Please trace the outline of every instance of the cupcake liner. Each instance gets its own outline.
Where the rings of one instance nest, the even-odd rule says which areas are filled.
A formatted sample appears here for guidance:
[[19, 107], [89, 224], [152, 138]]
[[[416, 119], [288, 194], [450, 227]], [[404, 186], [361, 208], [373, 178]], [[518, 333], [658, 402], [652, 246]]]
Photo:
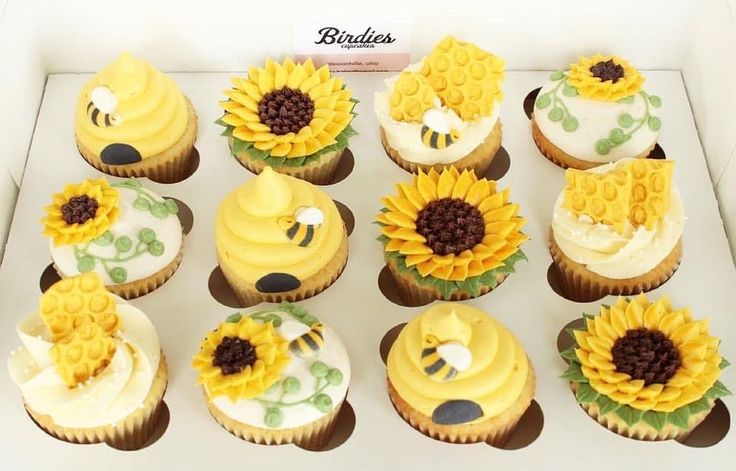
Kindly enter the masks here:
[[79, 444], [106, 443], [115, 448], [123, 450], [134, 450], [144, 447], [152, 435], [158, 423], [163, 397], [167, 387], [168, 373], [166, 359], [162, 352], [160, 362], [150, 390], [140, 408], [115, 424], [91, 428], [79, 428], [63, 427], [55, 424], [50, 416], [37, 413], [25, 403], [25, 407], [28, 413], [37, 425], [49, 434], [60, 440]]
[[501, 146], [502, 128], [500, 118], [484, 141], [469, 154], [462, 158], [452, 163], [431, 165], [414, 163], [406, 160], [401, 157], [400, 152], [389, 145], [384, 128], [380, 127], [380, 133], [381, 141], [385, 151], [394, 162], [407, 171], [411, 173], [418, 173], [419, 168], [426, 172], [433, 168], [440, 173], [444, 167], [453, 166], [461, 172], [466, 169], [473, 169], [476, 175], [481, 176], [485, 173]]
[[[659, 432], [644, 421], [640, 421], [632, 426], [627, 425], [615, 412], [611, 412], [601, 415], [599, 406], [595, 403], [579, 404], [587, 413], [601, 425], [618, 434], [628, 438], [645, 441], [660, 441], [674, 439], [680, 441], [684, 440], [708, 415], [712, 410], [714, 402], [710, 409], [690, 416], [687, 429], [681, 429], [669, 423], [665, 424], [662, 430]], [[577, 392], [577, 383], [570, 383], [572, 391]]]
[[344, 231], [342, 240], [337, 252], [331, 261], [315, 274], [302, 281], [299, 288], [285, 292], [271, 293], [261, 293], [256, 289], [254, 284], [249, 283], [239, 276], [237, 272], [226, 264], [218, 249], [218, 262], [223, 274], [234, 293], [243, 306], [252, 306], [261, 302], [278, 303], [286, 301], [294, 302], [308, 298], [320, 293], [337, 280], [347, 263], [348, 255], [348, 233]]
[[572, 299], [585, 300], [592, 300], [599, 299], [607, 295], [628, 295], [637, 294], [653, 290], [663, 284], [672, 276], [679, 266], [682, 254], [682, 243], [680, 239], [670, 253], [653, 269], [648, 272], [636, 277], [624, 279], [612, 279], [597, 274], [589, 270], [583, 265], [575, 262], [565, 255], [555, 241], [552, 231], [550, 231], [549, 244], [554, 263], [559, 275], [561, 287], [565, 294]]
[[223, 414], [209, 399], [207, 403], [208, 409], [215, 420], [225, 429], [232, 434], [242, 439], [253, 443], [267, 445], [279, 445], [292, 443], [302, 448], [318, 451], [324, 449], [331, 437], [344, 401], [339, 403], [330, 413], [311, 423], [299, 427], [283, 429], [265, 429], [237, 422]]
[[197, 135], [198, 121], [196, 113], [190, 100], [186, 97], [188, 116], [187, 126], [182, 136], [172, 147], [157, 155], [147, 158], [135, 163], [123, 165], [110, 165], [103, 162], [100, 157], [86, 148], [77, 140], [77, 148], [86, 161], [99, 170], [107, 174], [119, 177], [146, 177], [161, 183], [170, 183], [180, 181], [187, 177], [190, 169], [192, 152]]
[[[407, 304], [411, 306], [425, 305], [437, 300], [450, 300], [455, 301], [471, 299], [475, 297], [471, 293], [461, 290], [457, 290], [452, 293], [449, 299], [444, 299], [439, 290], [433, 287], [423, 286], [417, 283], [416, 279], [409, 273], [399, 273], [396, 263], [393, 259], [388, 262], [388, 266], [391, 273], [396, 282], [399, 295], [402, 300]], [[496, 289], [486, 285], [479, 287], [479, 292], [478, 297]], [[497, 287], [508, 277], [507, 273], [496, 276]]]
[[[113, 293], [127, 300], [137, 298], [153, 291], [162, 285], [171, 278], [178, 268], [183, 257], [183, 249], [181, 249], [175, 258], [166, 266], [157, 272], [145, 278], [121, 284], [105, 285], [106, 289]], [[69, 276], [65, 274], [54, 264], [54, 267], [61, 278], [68, 278]]]
[[531, 363], [529, 361], [529, 373], [523, 390], [515, 402], [507, 409], [501, 413], [487, 420], [478, 423], [466, 425], [441, 425], [433, 423], [430, 417], [422, 414], [403, 400], [387, 378], [389, 396], [395, 408], [402, 418], [414, 428], [425, 435], [444, 442], [462, 444], [484, 442], [496, 447], [504, 447], [513, 434], [519, 421], [531, 404], [534, 396], [536, 385], [536, 375]]
[[[532, 114], [531, 124], [532, 128], [532, 136], [535, 143], [541, 153], [549, 160], [558, 166], [564, 168], [572, 168], [582, 170], [586, 170], [606, 164], [608, 162], [592, 162], [578, 159], [571, 156], [563, 151], [546, 138], [539, 128]], [[632, 158], [646, 158], [656, 146], [656, 141], [646, 151]]]
[[[319, 159], [306, 165], [296, 167], [283, 165], [272, 167], [275, 171], [316, 184], [322, 185], [331, 183], [345, 149], [342, 149], [338, 151], [328, 152], [321, 155]], [[255, 174], [260, 174], [267, 165], [263, 160], [253, 159], [245, 151], [234, 154], [236, 158], [242, 165]], [[227, 140], [232, 151], [233, 139], [232, 137]]]

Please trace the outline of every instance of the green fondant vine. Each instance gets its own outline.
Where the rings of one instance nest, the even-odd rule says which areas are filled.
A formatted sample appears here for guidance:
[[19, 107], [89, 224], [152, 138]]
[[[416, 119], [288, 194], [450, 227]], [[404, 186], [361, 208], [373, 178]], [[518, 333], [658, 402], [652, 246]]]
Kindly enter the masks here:
[[[600, 155], [607, 155], [614, 148], [629, 140], [633, 134], [645, 125], [653, 132], [657, 132], [661, 127], [661, 119], [652, 115], [650, 106], [658, 109], [662, 103], [661, 98], [656, 95], [650, 95], [642, 90], [637, 93], [643, 98], [645, 109], [644, 115], [637, 119], [633, 118], [629, 113], [623, 113], [618, 116], [617, 120], [620, 127], [616, 127], [609, 131], [608, 137], [602, 138], [597, 141], [595, 145], [596, 152]], [[624, 103], [628, 104], [633, 103], [635, 99], [635, 95], [631, 95], [618, 100], [619, 103]]]
[[170, 199], [166, 199], [162, 202], [157, 200], [142, 188], [141, 184], [136, 178], [132, 178], [110, 185], [117, 188], [125, 188], [136, 192], [137, 196], [133, 204], [136, 209], [149, 212], [156, 218], [163, 219], [171, 215], [175, 215], [179, 212], [175, 201]]
[[578, 95], [578, 91], [566, 81], [567, 75], [561, 71], [554, 71], [549, 78], [554, 82], [558, 82], [551, 90], [543, 94], [539, 94], [535, 102], [535, 107], [541, 110], [551, 107], [547, 115], [551, 122], [560, 122], [563, 129], [568, 132], [573, 132], [578, 129], [579, 123], [576, 117], [572, 115], [562, 99], [559, 95], [559, 93], [567, 97], [573, 97]]

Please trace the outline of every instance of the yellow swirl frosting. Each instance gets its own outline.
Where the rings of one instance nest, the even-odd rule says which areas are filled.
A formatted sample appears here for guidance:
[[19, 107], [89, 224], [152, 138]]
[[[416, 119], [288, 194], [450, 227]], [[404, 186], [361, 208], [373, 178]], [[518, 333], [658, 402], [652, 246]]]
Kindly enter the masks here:
[[[422, 414], [431, 417], [437, 408], [450, 401], [469, 401], [477, 404], [482, 411], [482, 415], [468, 424], [480, 422], [492, 418], [509, 408], [520, 396], [530, 373], [530, 365], [524, 349], [510, 331], [479, 309], [467, 305], [452, 303], [442, 303], [434, 306], [409, 322], [401, 332], [390, 350], [387, 360], [388, 377], [395, 390], [408, 404]], [[435, 369], [423, 362], [427, 355], [424, 350], [427, 345], [427, 339], [434, 339], [441, 344], [451, 344], [461, 351], [468, 350], [465, 355], [455, 354], [451, 356], [445, 353], [445, 358], [454, 363], [458, 372], [449, 380], [439, 382], [433, 373]]]
[[78, 99], [75, 115], [75, 130], [78, 141], [87, 149], [99, 156], [108, 144], [123, 143], [134, 147], [143, 159], [158, 155], [172, 147], [184, 134], [188, 119], [187, 103], [184, 96], [174, 81], [147, 63], [136, 58], [128, 53], [123, 53], [116, 60], [94, 76], [85, 84]]
[[[262, 173], [249, 180], [226, 197], [218, 208], [215, 224], [215, 238], [217, 253], [221, 264], [225, 264], [253, 285], [262, 277], [271, 273], [287, 273], [301, 280], [314, 275], [335, 257], [345, 232], [344, 224], [335, 204], [328, 195], [310, 183], [274, 171], [267, 166]], [[310, 220], [301, 218], [314, 213], [321, 213], [321, 220]], [[284, 218], [294, 217], [294, 223], [284, 227]]]
[[[567, 75], [569, 84], [576, 89], [581, 96], [595, 100], [606, 101], [615, 101], [636, 94], [641, 88], [645, 79], [629, 62], [617, 56], [597, 54], [590, 57], [580, 57], [577, 63], [571, 64]], [[604, 77], [596, 76], [594, 66], [607, 63], [611, 67], [618, 68], [620, 72], [615, 77], [621, 76], [613, 81]]]

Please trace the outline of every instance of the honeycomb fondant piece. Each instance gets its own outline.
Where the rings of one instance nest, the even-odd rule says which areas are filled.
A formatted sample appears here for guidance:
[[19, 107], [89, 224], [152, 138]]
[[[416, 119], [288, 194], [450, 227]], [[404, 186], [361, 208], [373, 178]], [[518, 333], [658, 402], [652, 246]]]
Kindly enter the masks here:
[[674, 167], [674, 162], [665, 160], [638, 159], [630, 164], [630, 170], [632, 177], [632, 198], [629, 219], [635, 227], [643, 225], [650, 231], [653, 227], [655, 222], [668, 212], [670, 203], [671, 183]]
[[441, 99], [443, 104], [454, 111], [465, 121], [471, 121], [481, 117], [490, 116], [493, 111], [494, 103], [503, 99], [501, 84], [504, 74], [502, 59], [481, 49], [473, 44], [460, 41], [451, 36], [446, 36], [423, 61], [420, 73], [425, 76], [433, 89]]
[[61, 340], [72, 333], [74, 329], [90, 323], [97, 323], [106, 334], [111, 335], [119, 328], [119, 318], [116, 313], [115, 300], [105, 287], [103, 281], [98, 274], [91, 272], [76, 277], [64, 279], [51, 286], [42, 296], [40, 302], [40, 316], [46, 326], [49, 330], [53, 341]]
[[402, 72], [394, 85], [390, 98], [390, 108], [391, 116], [395, 121], [418, 122], [422, 122], [425, 111], [433, 107], [437, 96], [428, 81], [423, 75], [413, 72]]
[[613, 226], [617, 232], [622, 233], [624, 229], [626, 219], [629, 215], [632, 190], [632, 180], [628, 172], [622, 168], [603, 174], [595, 174], [573, 169], [569, 169], [565, 174], [566, 184], [564, 191], [564, 206], [577, 216], [586, 215], [592, 218], [595, 223], [601, 223]]
[[49, 351], [57, 373], [68, 386], [73, 387], [88, 380], [101, 372], [110, 362], [115, 351], [115, 343], [112, 337], [99, 325], [95, 323], [88, 323], [76, 329], [69, 335], [56, 343]]

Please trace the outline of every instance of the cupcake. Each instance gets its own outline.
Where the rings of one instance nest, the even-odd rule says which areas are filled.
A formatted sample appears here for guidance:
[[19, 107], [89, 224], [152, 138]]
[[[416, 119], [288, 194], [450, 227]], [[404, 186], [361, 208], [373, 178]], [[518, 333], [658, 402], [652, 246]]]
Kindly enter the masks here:
[[398, 292], [403, 301], [411, 305], [422, 305], [438, 299], [457, 300], [473, 298], [491, 291], [513, 271], [516, 262], [527, 258], [519, 246], [529, 238], [520, 231], [526, 221], [518, 215], [519, 205], [509, 202], [509, 189], [497, 191], [495, 181], [477, 178], [473, 170], [465, 170], [461, 173], [453, 166], [439, 172], [431, 168], [427, 174], [420, 170], [411, 183], [398, 183], [396, 195], [384, 197], [382, 201], [385, 206], [376, 218], [381, 234], [378, 240], [383, 243], [386, 262], [398, 286]]
[[503, 446], [513, 433], [518, 422], [531, 403], [535, 393], [535, 372], [522, 346], [509, 330], [481, 310], [464, 304], [442, 303], [434, 306], [409, 322], [403, 329], [389, 351], [387, 362], [388, 390], [390, 399], [398, 412], [412, 427], [435, 439], [452, 443], [486, 442], [495, 446]]
[[35, 423], [49, 434], [63, 441], [83, 444], [104, 442], [118, 449], [139, 449], [148, 442], [159, 420], [159, 412], [167, 382], [167, 368], [154, 325], [140, 310], [109, 293], [97, 273], [87, 273], [57, 282], [42, 295], [38, 310], [17, 323], [17, 332], [23, 345], [11, 353], [8, 363], [11, 378], [21, 391], [25, 408]]
[[560, 354], [569, 362], [569, 367], [562, 377], [570, 382], [578, 403], [592, 417], [605, 427], [625, 437], [648, 441], [674, 439], [682, 440], [705, 419], [715, 405], [715, 400], [730, 393], [726, 387], [718, 381], [722, 371], [728, 364], [718, 351], [720, 340], [710, 335], [708, 329], [708, 320], [693, 320], [689, 308], [674, 309], [666, 296], [652, 303], [643, 294], [632, 300], [619, 297], [614, 306], [602, 306], [598, 315], [584, 315], [584, 329], [570, 331], [576, 343]]
[[598, 54], [591, 57], [581, 57], [567, 72], [557, 71], [550, 75], [549, 82], [540, 89], [535, 102], [532, 120], [532, 136], [541, 153], [550, 160], [563, 168], [588, 169], [625, 158], [646, 158], [655, 147], [662, 120], [656, 115], [663, 102], [659, 96], [649, 94], [642, 89], [644, 77], [625, 60], [619, 57]]
[[327, 194], [308, 182], [276, 172], [267, 166], [261, 174], [251, 179], [226, 196], [218, 208], [215, 224], [215, 243], [220, 268], [228, 283], [245, 307], [262, 302], [296, 301], [314, 296], [328, 287], [338, 278], [347, 262], [348, 252], [348, 239], [345, 225], [334, 202]]
[[303, 448], [320, 450], [328, 443], [347, 392], [350, 379], [350, 365], [346, 348], [335, 332], [301, 307], [288, 303], [248, 314], [233, 314], [202, 340], [200, 351], [193, 358], [193, 366], [198, 373], [198, 381], [203, 387], [209, 411], [218, 423], [231, 433], [245, 440], [259, 444], [274, 445], [293, 443]]
[[679, 265], [682, 253], [681, 238], [685, 219], [683, 207], [679, 194], [672, 184], [672, 177], [675, 165], [673, 161], [642, 159], [624, 159], [617, 162], [585, 171], [567, 169], [565, 176], [566, 186], [556, 201], [551, 225], [550, 248], [554, 263], [560, 276], [561, 287], [568, 297], [583, 300], [598, 299], [609, 294], [635, 294], [655, 289], [671, 277]]
[[453, 165], [460, 170], [473, 169], [479, 175], [483, 175], [501, 146], [501, 123], [499, 119], [499, 107], [503, 97], [501, 86], [504, 77], [503, 60], [471, 43], [459, 41], [450, 35], [437, 44], [430, 54], [397, 75], [385, 80], [385, 89], [375, 95], [374, 103], [375, 113], [380, 125], [380, 134], [383, 147], [392, 160], [407, 171], [414, 173], [421, 169], [426, 172], [433, 168], [439, 172], [446, 165]]
[[191, 165], [191, 156], [197, 133], [197, 116], [191, 103], [173, 80], [151, 66], [127, 53], [122, 53], [117, 60], [95, 75], [85, 84], [78, 98], [75, 116], [75, 131], [77, 146], [81, 154], [92, 166], [108, 174], [123, 177], [148, 177], [159, 182], [173, 182], [182, 180], [187, 176]]
[[87, 179], [80, 183], [66, 185], [62, 192], [53, 195], [51, 204], [46, 207], [46, 216], [42, 221], [45, 236], [49, 237], [49, 248], [54, 267], [62, 278], [72, 277], [84, 273], [93, 272], [99, 275], [108, 289], [115, 294], [128, 299], [144, 295], [160, 286], [174, 274], [182, 259], [182, 226], [177, 216], [178, 208], [174, 201], [162, 198], [153, 192], [142, 187], [139, 181], [132, 178], [110, 184], [104, 177], [96, 180]]
[[236, 77], [230, 80], [234, 87], [225, 91], [228, 100], [220, 102], [225, 113], [216, 123], [226, 127], [222, 135], [227, 136], [231, 152], [240, 163], [254, 173], [259, 174], [268, 166], [279, 172], [318, 184], [326, 184], [332, 180], [350, 137], [357, 134], [350, 125], [355, 115], [353, 109], [357, 101], [352, 96], [352, 91], [345, 87], [342, 79], [331, 75], [329, 67], [325, 65], [317, 69], [309, 58], [305, 63], [296, 63], [289, 57], [281, 64], [268, 59], [264, 68], [251, 67], [247, 78]]

